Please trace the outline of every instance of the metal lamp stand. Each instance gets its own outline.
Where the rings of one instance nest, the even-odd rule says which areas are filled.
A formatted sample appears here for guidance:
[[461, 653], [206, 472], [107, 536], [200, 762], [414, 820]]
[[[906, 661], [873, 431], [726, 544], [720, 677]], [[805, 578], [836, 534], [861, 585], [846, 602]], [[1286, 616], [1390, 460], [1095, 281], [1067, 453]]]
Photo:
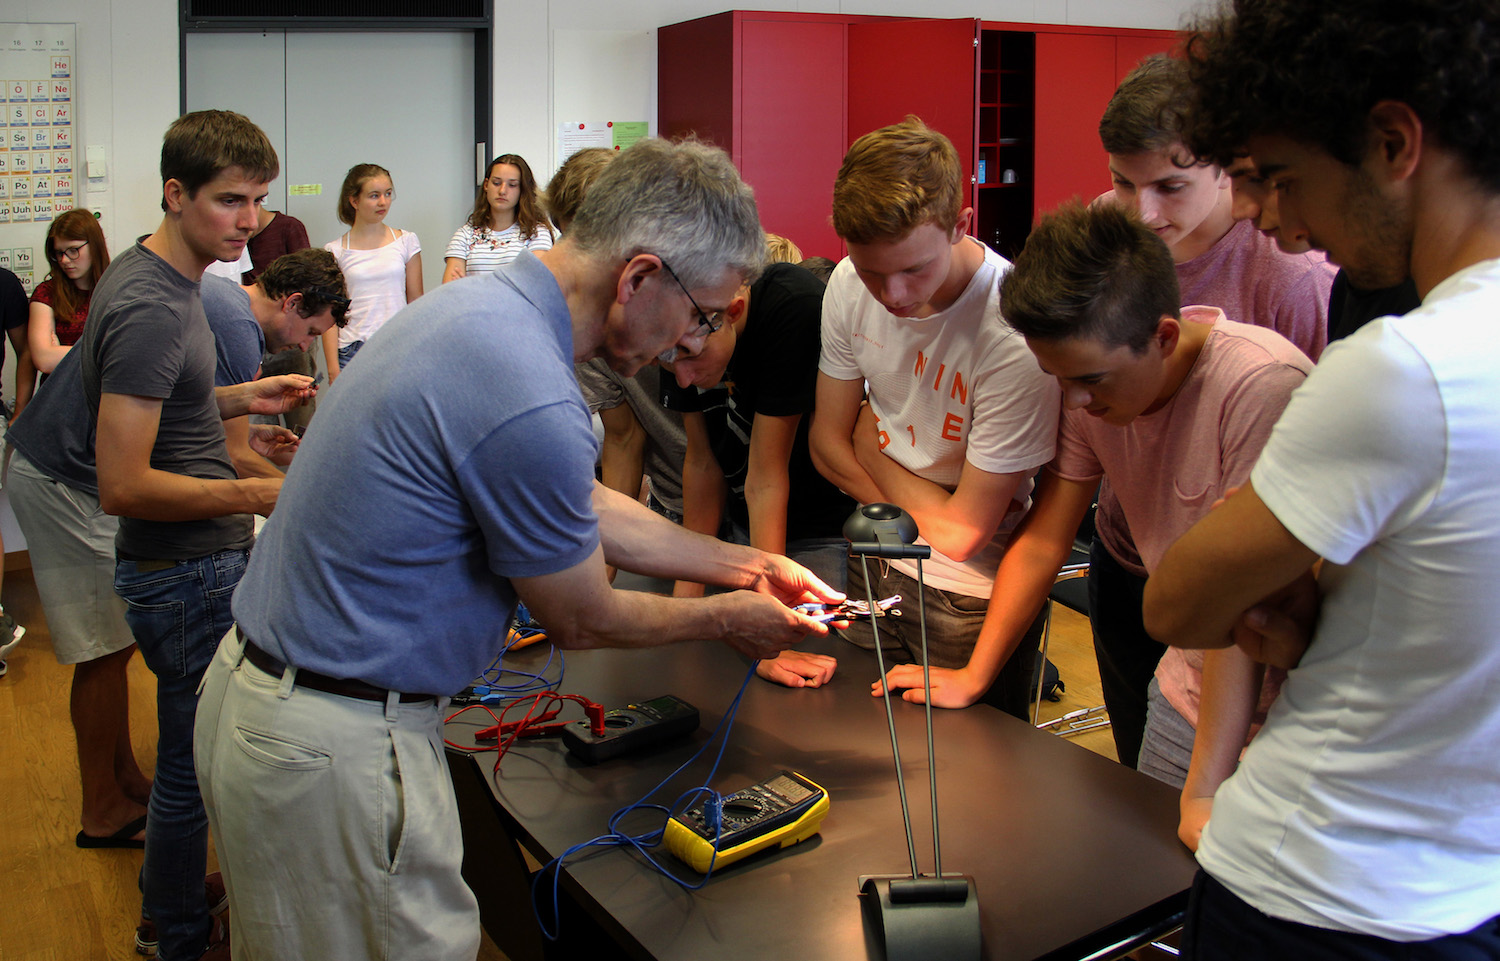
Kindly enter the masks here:
[[930, 547], [914, 544], [919, 534], [914, 520], [897, 505], [876, 503], [862, 506], [844, 523], [843, 534], [849, 541], [849, 554], [861, 558], [881, 680], [887, 673], [879, 637], [877, 607], [868, 570], [868, 558], [911, 558], [917, 561], [922, 664], [926, 697], [926, 730], [933, 829], [934, 871], [930, 876], [919, 873], [889, 687], [883, 684], [884, 699], [911, 869], [910, 875], [861, 875], [858, 886], [867, 909], [873, 912], [884, 934], [887, 961], [924, 961], [934, 958], [957, 961], [980, 958], [981, 930], [977, 894], [972, 876], [944, 873], [942, 869], [932, 717], [930, 669], [927, 648], [922, 570], [922, 561], [930, 556]]

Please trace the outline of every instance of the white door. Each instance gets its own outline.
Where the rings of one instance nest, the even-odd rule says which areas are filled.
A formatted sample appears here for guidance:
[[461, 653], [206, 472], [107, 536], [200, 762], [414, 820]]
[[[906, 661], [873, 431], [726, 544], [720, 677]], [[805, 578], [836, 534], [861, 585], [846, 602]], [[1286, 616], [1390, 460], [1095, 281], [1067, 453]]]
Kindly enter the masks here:
[[298, 217], [305, 225], [315, 247], [338, 237], [346, 228], [336, 217], [337, 196], [347, 169], [358, 163], [374, 163], [391, 170], [397, 196], [387, 219], [391, 226], [417, 232], [422, 244], [425, 289], [434, 289], [440, 280], [447, 241], [471, 209], [476, 184], [473, 99], [474, 71], [472, 34], [464, 32], [394, 32], [338, 33], [268, 31], [261, 33], [190, 33], [187, 37], [187, 109], [232, 109], [247, 115], [265, 130], [281, 158], [281, 176], [272, 187], [266, 205]]

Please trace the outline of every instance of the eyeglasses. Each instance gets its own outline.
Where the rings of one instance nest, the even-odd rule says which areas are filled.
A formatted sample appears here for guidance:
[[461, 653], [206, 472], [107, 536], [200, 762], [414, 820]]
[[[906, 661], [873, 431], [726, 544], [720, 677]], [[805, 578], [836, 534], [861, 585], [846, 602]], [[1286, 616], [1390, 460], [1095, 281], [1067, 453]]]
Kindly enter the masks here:
[[57, 258], [65, 260], [72, 261], [79, 259], [83, 250], [90, 244], [86, 241], [70, 247], [62, 248], [54, 248], [54, 252]]
[[706, 328], [706, 335], [716, 332], [720, 329], [723, 323], [723, 311], [716, 311], [711, 314], [706, 314], [696, 302], [684, 284], [663, 258], [661, 262], [663, 267], [677, 283], [694, 308], [698, 315], [700, 328]]
[[347, 296], [337, 293], [332, 287], [319, 285], [320, 286], [309, 286], [304, 292], [304, 298], [314, 298], [324, 304], [330, 309], [336, 326], [342, 328], [348, 323], [347, 312], [351, 302]]
[[335, 308], [347, 308], [351, 302], [349, 298], [336, 292], [332, 288], [325, 286], [309, 286], [304, 295], [314, 297]]

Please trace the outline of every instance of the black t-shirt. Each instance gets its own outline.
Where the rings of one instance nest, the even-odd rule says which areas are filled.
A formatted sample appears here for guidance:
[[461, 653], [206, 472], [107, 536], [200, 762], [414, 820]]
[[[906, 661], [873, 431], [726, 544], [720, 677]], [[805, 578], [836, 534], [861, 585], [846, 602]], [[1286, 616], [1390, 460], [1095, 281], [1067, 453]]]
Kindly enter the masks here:
[[703, 412], [712, 451], [728, 482], [730, 519], [748, 529], [748, 508], [744, 496], [754, 415], [801, 416], [788, 465], [790, 486], [786, 528], [788, 541], [837, 536], [856, 504], [817, 472], [809, 453], [808, 432], [814, 405], [820, 351], [821, 303], [825, 286], [810, 271], [793, 264], [779, 263], [770, 265], [751, 288], [749, 313], [726, 371], [724, 384], [707, 391], [679, 388], [671, 378], [663, 377], [663, 405], [673, 410]]
[[[29, 316], [29, 303], [24, 287], [17, 276], [9, 270], [0, 268], [0, 328], [6, 332], [26, 324]], [[4, 344], [8, 337], [0, 336], [0, 363], [4, 362], [5, 352]]]
[[1349, 284], [1345, 271], [1341, 269], [1336, 275], [1330, 295], [1328, 343], [1345, 338], [1372, 320], [1385, 316], [1402, 316], [1422, 304], [1411, 279], [1394, 287], [1371, 291], [1360, 290]]

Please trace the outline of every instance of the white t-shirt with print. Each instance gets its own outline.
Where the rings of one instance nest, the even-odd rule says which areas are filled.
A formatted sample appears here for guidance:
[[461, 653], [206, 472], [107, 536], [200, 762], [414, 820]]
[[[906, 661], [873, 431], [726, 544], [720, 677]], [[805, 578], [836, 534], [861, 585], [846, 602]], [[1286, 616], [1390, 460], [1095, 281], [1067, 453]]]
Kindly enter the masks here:
[[[919, 320], [892, 315], [867, 291], [847, 258], [834, 269], [823, 303], [820, 372], [839, 380], [866, 380], [870, 404], [889, 440], [883, 451], [906, 469], [951, 491], [957, 486], [965, 461], [989, 473], [1033, 472], [1053, 457], [1061, 400], [1055, 380], [1042, 372], [1024, 341], [1000, 316], [998, 285], [1010, 264], [985, 246], [983, 263], [955, 302], [945, 310]], [[959, 562], [935, 550], [922, 569], [927, 585], [955, 593], [988, 598], [1006, 542], [1025, 511], [1008, 513], [991, 541], [967, 561]], [[1018, 487], [1014, 498], [1029, 508], [1032, 483], [1030, 477]], [[915, 578], [915, 561], [893, 561], [893, 565]]]

